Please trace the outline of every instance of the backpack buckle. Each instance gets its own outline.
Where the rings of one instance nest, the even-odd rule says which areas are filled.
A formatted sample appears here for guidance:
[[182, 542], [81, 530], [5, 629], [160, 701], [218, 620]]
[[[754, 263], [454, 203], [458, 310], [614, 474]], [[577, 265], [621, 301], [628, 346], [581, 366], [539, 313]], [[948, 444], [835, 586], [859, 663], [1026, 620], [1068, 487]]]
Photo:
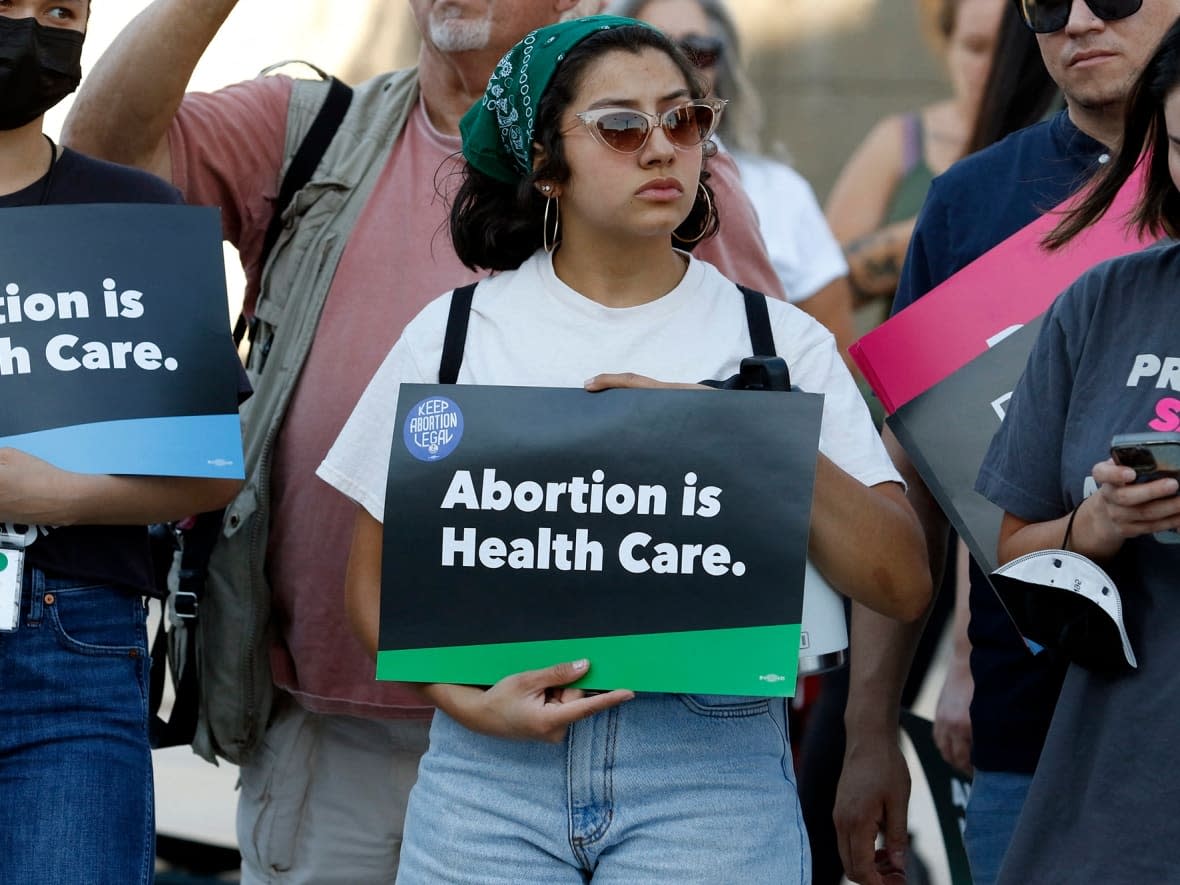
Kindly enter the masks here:
[[198, 614], [199, 602], [197, 594], [190, 591], [183, 591], [177, 590], [168, 595], [168, 613], [170, 623], [174, 626], [179, 626], [185, 621], [195, 620]]

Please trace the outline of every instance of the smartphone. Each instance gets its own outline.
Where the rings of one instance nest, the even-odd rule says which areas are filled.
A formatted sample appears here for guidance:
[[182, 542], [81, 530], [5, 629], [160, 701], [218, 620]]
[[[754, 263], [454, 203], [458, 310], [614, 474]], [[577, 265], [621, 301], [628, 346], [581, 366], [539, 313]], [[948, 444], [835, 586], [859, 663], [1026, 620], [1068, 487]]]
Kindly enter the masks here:
[[[1114, 436], [1111, 443], [1111, 455], [1116, 464], [1133, 468], [1137, 474], [1136, 483], [1146, 482], [1165, 477], [1180, 478], [1180, 432], [1150, 432], [1148, 433], [1122, 434]], [[1156, 540], [1165, 543], [1180, 543], [1180, 531], [1173, 529], [1154, 533]]]

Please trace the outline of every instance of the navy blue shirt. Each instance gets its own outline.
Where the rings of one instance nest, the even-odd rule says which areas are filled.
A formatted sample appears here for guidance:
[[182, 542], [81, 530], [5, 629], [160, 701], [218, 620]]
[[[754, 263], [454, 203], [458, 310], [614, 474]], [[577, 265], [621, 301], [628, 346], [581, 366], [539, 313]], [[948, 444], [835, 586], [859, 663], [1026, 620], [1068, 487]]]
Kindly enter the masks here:
[[[1012, 134], [1000, 142], [955, 164], [932, 183], [915, 229], [894, 302], [895, 314], [1047, 211], [1053, 209], [1078, 190], [1098, 168], [1107, 148], [1075, 127], [1064, 110], [1048, 120]], [[1032, 773], [1036, 767], [1065, 672], [1064, 664], [1044, 654], [1035, 657], [1029, 653], [980, 569], [972, 561], [970, 603], [971, 668], [975, 686], [971, 709], [973, 765], [985, 771]]]
[[[119, 586], [138, 594], [158, 595], [152, 568], [146, 527], [140, 526], [95, 526], [45, 527], [0, 524], [0, 532], [26, 549], [26, 563], [58, 577], [93, 581]], [[0, 209], [40, 205], [98, 203], [141, 203], [174, 204], [183, 202], [179, 191], [161, 179], [141, 171], [100, 161], [67, 149], [59, 149], [60, 154], [50, 173], [21, 191], [0, 196]], [[62, 243], [60, 248], [85, 248], [85, 243]]]

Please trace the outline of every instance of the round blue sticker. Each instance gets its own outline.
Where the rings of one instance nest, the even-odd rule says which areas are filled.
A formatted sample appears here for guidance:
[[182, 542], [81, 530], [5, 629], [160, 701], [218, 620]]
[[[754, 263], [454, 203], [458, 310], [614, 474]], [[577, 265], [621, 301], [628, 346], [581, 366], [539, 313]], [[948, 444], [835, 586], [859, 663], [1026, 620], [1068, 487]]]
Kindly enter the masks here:
[[449, 456], [457, 447], [462, 438], [464, 427], [464, 418], [459, 406], [448, 397], [434, 396], [422, 400], [409, 410], [403, 430], [404, 443], [411, 456], [422, 461], [437, 461]]

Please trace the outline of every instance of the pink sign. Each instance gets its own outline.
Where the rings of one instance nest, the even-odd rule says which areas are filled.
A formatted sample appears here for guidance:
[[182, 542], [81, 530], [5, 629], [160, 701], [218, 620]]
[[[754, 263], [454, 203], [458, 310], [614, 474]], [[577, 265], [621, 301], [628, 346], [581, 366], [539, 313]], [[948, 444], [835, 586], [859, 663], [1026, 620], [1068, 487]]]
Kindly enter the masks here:
[[1106, 215], [1063, 248], [1050, 253], [1042, 248], [1041, 241], [1060, 221], [1060, 213], [1073, 202], [1072, 198], [1011, 236], [852, 345], [850, 354], [889, 414], [980, 355], [1007, 334], [1045, 312], [1058, 295], [1088, 269], [1102, 261], [1139, 250], [1153, 241], [1138, 238], [1128, 227], [1128, 217], [1141, 188], [1138, 171], [1123, 188]]

